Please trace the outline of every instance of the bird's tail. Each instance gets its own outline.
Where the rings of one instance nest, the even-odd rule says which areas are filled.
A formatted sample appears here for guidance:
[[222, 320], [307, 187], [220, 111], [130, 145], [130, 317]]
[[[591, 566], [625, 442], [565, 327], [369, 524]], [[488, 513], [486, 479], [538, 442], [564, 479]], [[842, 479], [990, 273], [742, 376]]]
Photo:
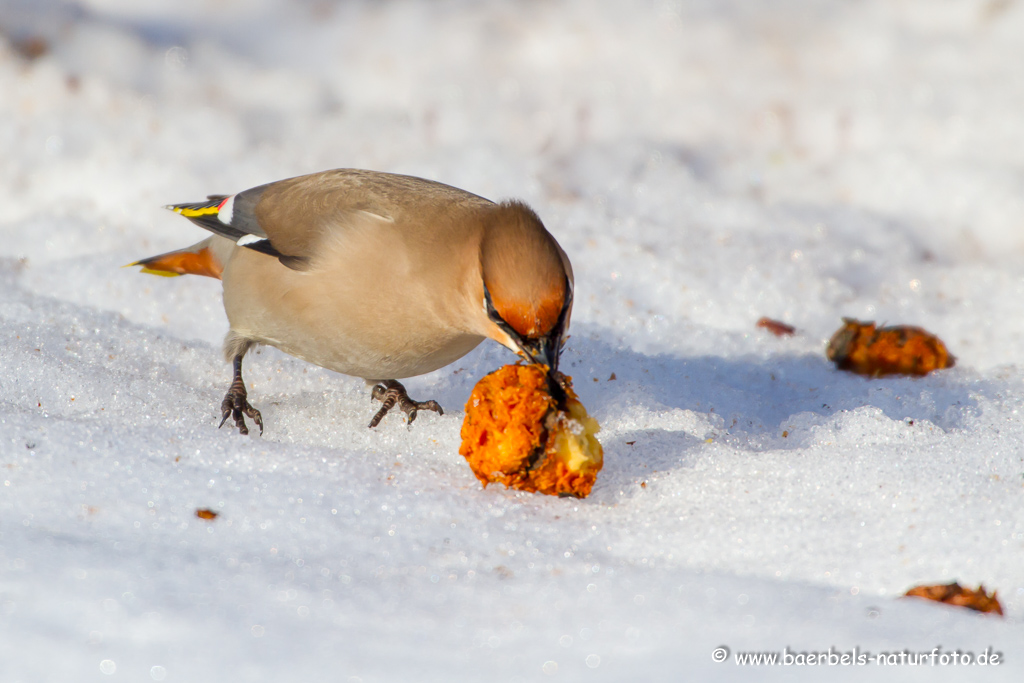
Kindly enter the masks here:
[[186, 248], [139, 260], [125, 267], [142, 266], [141, 272], [166, 277], [174, 277], [185, 274], [201, 275], [221, 279], [223, 268], [223, 258], [217, 254], [213, 244], [214, 236], [205, 240]]

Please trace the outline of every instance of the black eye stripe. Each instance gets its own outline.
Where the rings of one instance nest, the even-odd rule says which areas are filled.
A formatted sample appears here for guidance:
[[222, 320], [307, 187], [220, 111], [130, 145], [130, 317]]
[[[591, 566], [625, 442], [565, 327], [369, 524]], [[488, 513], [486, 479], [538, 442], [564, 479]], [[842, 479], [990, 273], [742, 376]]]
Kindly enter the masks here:
[[489, 289], [484, 285], [486, 311], [489, 319], [493, 322], [513, 340], [518, 346], [522, 346], [522, 340], [521, 335], [512, 328], [501, 316], [497, 311], [494, 305]]
[[568, 322], [568, 316], [572, 303], [574, 294], [572, 284], [566, 276], [565, 287], [566, 295], [556, 326], [560, 336], [564, 335]]

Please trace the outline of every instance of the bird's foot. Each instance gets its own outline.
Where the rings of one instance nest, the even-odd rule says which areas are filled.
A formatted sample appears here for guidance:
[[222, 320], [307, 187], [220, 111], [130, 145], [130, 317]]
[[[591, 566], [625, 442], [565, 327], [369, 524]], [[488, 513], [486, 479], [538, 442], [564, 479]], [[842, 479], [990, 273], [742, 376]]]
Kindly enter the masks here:
[[432, 410], [443, 416], [443, 408], [434, 400], [420, 402], [410, 399], [404, 386], [396, 380], [385, 380], [373, 387], [372, 399], [381, 401], [383, 404], [379, 411], [375, 414], [369, 425], [370, 429], [376, 427], [384, 417], [396, 404], [407, 416], [409, 425], [414, 421], [419, 410]]
[[263, 422], [260, 412], [248, 403], [246, 390], [240, 376], [236, 376], [221, 405], [222, 413], [222, 420], [219, 426], [222, 427], [229, 417], [233, 417], [240, 434], [245, 435], [249, 433], [243, 416], [247, 416], [259, 426], [261, 436], [263, 432]]

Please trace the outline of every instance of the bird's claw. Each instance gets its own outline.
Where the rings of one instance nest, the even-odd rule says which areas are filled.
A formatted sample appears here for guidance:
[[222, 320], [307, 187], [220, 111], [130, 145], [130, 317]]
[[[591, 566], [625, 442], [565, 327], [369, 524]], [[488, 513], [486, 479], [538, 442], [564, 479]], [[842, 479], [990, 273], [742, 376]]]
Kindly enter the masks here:
[[263, 422], [260, 412], [249, 404], [244, 386], [239, 383], [234, 383], [222, 402], [222, 420], [219, 427], [223, 426], [229, 417], [233, 417], [235, 423], [241, 435], [247, 435], [249, 432], [243, 416], [247, 416], [254, 421], [260, 430], [260, 436], [263, 432]]
[[387, 380], [373, 387], [371, 394], [372, 399], [381, 401], [383, 405], [371, 420], [369, 427], [373, 428], [377, 426], [388, 412], [396, 405], [407, 415], [407, 424], [411, 424], [415, 419], [419, 410], [432, 410], [440, 415], [444, 415], [443, 408], [434, 400], [430, 400], [421, 402], [410, 399], [404, 386], [395, 380]]

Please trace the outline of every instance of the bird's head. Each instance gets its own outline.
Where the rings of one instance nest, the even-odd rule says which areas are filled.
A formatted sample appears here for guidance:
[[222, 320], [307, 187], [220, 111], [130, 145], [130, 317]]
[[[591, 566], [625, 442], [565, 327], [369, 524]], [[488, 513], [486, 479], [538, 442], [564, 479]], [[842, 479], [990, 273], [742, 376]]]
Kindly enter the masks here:
[[531, 209], [520, 202], [506, 202], [496, 207], [489, 219], [481, 247], [481, 260], [483, 280], [483, 306], [489, 322], [488, 336], [534, 363], [546, 365], [552, 372], [557, 369], [561, 349], [569, 324], [573, 298], [573, 277], [568, 258]]

